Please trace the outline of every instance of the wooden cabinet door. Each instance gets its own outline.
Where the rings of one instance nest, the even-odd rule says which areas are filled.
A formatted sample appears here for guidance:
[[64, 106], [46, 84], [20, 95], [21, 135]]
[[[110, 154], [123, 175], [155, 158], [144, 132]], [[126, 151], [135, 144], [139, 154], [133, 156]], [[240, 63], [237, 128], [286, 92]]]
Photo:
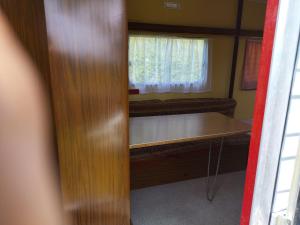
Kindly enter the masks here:
[[128, 225], [130, 220], [129, 193], [129, 161], [128, 138], [128, 93], [127, 56], [127, 21], [125, 7], [125, 0], [44, 0], [46, 22], [48, 41], [51, 87], [54, 110], [59, 156], [60, 172], [64, 206], [74, 217], [75, 224], [82, 225]]

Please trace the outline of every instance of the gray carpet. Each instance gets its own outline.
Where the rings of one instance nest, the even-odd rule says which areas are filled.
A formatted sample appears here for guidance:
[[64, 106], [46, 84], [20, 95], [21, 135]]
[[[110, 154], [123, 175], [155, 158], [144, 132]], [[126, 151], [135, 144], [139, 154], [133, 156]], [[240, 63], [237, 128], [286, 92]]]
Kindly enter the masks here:
[[211, 203], [206, 200], [205, 187], [206, 189], [206, 179], [202, 178], [147, 188], [132, 191], [131, 201], [132, 207], [132, 219], [133, 225], [239, 225], [243, 193], [243, 189], [245, 174], [244, 172], [238, 172], [220, 176], [218, 183], [219, 189], [213, 202]]

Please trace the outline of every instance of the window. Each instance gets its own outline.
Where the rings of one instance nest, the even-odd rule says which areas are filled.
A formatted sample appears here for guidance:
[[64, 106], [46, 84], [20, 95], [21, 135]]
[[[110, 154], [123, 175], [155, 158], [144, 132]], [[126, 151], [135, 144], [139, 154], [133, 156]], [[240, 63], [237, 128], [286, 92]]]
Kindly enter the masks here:
[[248, 39], [246, 43], [245, 55], [244, 62], [244, 67], [242, 83], [241, 89], [244, 90], [255, 90], [257, 86], [257, 80], [258, 76], [260, 59], [261, 51], [261, 47], [262, 45], [261, 40], [255, 39]]
[[169, 92], [202, 92], [210, 90], [210, 85], [208, 61], [209, 57], [208, 44], [208, 40], [204, 39], [188, 38], [144, 35], [130, 35], [129, 40], [129, 79], [131, 87], [139, 89], [141, 93], [147, 93], [156, 92], [160, 93]]

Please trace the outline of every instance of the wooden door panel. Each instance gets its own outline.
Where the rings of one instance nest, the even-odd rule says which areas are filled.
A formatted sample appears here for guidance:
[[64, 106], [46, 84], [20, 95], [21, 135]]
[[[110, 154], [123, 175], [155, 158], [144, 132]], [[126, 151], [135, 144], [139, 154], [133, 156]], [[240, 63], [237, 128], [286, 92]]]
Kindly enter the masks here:
[[62, 189], [65, 208], [73, 214], [77, 224], [129, 225], [129, 163], [128, 134], [127, 41], [127, 22], [125, 10], [125, 4], [123, 0], [45, 0], [45, 11], [48, 36], [49, 56], [51, 75], [51, 83], [57, 132]]

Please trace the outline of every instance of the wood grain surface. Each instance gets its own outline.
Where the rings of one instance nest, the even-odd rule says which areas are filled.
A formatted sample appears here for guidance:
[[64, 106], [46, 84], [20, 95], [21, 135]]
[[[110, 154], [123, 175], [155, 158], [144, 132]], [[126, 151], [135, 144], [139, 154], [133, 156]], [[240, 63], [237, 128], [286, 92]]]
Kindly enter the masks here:
[[233, 135], [246, 133], [251, 130], [251, 126], [240, 121], [223, 115], [219, 113], [201, 113], [197, 114], [168, 115], [160, 116], [139, 117], [130, 118], [130, 149], [169, 144], [176, 143], [199, 140], [203, 140], [229, 136]]
[[[209, 149], [209, 141], [204, 141], [200, 141], [180, 143], [142, 148], [143, 149], [131, 149], [131, 159], [130, 163], [131, 167], [131, 188], [135, 189], [175, 182], [207, 176], [207, 169]], [[224, 173], [245, 170], [247, 164], [247, 160], [250, 136], [245, 134], [225, 138], [224, 145], [224, 149], [222, 153], [222, 160], [220, 166], [220, 173]], [[220, 144], [220, 140], [215, 140], [213, 143], [213, 152], [212, 156], [211, 173], [215, 172], [217, 161], [217, 154]]]
[[45, 9], [48, 39], [51, 79], [59, 153], [61, 182], [65, 209], [73, 215], [75, 225], [130, 225], [129, 188], [128, 114], [127, 37], [127, 22], [125, 6], [125, 1], [121, 0], [45, 0]]

